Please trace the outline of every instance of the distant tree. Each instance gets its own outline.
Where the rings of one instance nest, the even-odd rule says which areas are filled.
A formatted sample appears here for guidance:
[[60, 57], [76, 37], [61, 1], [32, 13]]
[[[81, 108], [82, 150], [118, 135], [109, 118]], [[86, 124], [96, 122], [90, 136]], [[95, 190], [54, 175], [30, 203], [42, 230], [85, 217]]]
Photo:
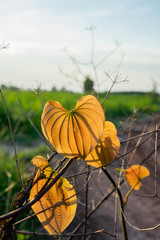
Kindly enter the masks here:
[[57, 88], [55, 86], [53, 86], [51, 91], [55, 91], [53, 92], [57, 91]]
[[1, 88], [5, 89], [8, 88], [5, 84], [2, 84], [0, 87]]
[[67, 92], [67, 90], [64, 86], [59, 90], [62, 92]]
[[152, 89], [150, 93], [150, 95], [151, 95], [153, 100], [155, 103], [159, 102], [159, 98], [158, 87], [158, 83], [159, 79], [157, 79], [151, 78], [152, 82]]
[[90, 92], [94, 90], [94, 82], [87, 76], [84, 82], [84, 92]]
[[15, 86], [9, 86], [9, 89], [15, 91], [21, 90], [20, 89], [20, 88]]
[[1, 86], [0, 84], [0, 88], [5, 89], [7, 89], [15, 91], [20, 90], [20, 88], [16, 86], [11, 86], [13, 85], [8, 86], [4, 84], [2, 84]]

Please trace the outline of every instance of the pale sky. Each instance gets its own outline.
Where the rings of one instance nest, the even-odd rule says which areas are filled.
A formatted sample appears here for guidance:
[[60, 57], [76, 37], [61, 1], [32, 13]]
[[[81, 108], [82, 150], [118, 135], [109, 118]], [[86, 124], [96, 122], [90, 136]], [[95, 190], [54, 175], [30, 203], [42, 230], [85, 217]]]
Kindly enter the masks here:
[[[115, 70], [124, 56], [123, 61], [118, 70], [123, 79], [127, 77], [129, 82], [115, 85], [113, 91], [150, 91], [153, 87], [153, 78], [157, 83], [158, 88], [160, 92], [160, 0], [58, 0], [6, 0], [0, 2], [0, 43], [9, 43], [9, 48], [0, 51], [0, 84], [10, 85], [14, 85], [25, 88], [36, 88], [39, 83], [43, 89], [50, 89], [54, 86], [59, 89], [64, 87], [70, 90], [81, 91], [80, 84], [65, 76], [59, 71], [59, 67], [70, 76], [75, 76], [81, 83], [83, 80], [81, 74], [77, 72], [76, 68], [65, 52], [64, 48], [81, 62], [87, 62], [91, 60], [91, 32], [86, 30], [87, 27], [94, 26], [94, 62], [96, 64], [114, 49], [116, 40], [120, 44], [116, 51], [102, 64], [97, 68], [98, 78], [100, 85], [100, 90], [106, 90], [111, 86], [111, 81], [107, 79], [105, 72], [111, 72]], [[89, 65], [80, 65], [81, 71], [93, 78], [93, 68]]]

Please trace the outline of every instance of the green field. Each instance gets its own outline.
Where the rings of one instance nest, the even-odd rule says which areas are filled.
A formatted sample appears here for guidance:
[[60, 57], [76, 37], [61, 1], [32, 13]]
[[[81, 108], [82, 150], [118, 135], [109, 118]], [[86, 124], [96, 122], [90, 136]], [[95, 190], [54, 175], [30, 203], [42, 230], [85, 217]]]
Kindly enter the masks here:
[[[71, 110], [75, 106], [76, 102], [83, 94], [77, 93], [66, 92], [60, 91], [54, 91], [50, 92], [44, 91], [40, 92], [38, 96], [33, 92], [20, 90], [2, 89], [3, 94], [6, 102], [7, 107], [11, 120], [16, 142], [20, 142], [26, 144], [30, 144], [32, 140], [36, 139], [38, 135], [29, 122], [27, 118], [18, 104], [17, 101], [18, 100], [24, 110], [33, 122], [37, 128], [41, 131], [41, 124], [40, 122], [41, 118], [42, 108], [41, 101], [43, 105], [49, 100], [59, 101], [66, 109]], [[103, 105], [104, 111], [105, 111], [106, 119], [114, 122], [118, 126], [120, 125], [121, 121], [125, 120], [129, 116], [136, 110], [144, 117], [148, 114], [156, 114], [159, 110], [160, 96], [156, 94], [148, 93], [111, 93], [106, 100]], [[0, 98], [0, 142], [9, 141], [10, 137], [8, 122], [3, 103], [2, 98]], [[103, 99], [105, 93], [100, 93], [100, 103]]]
[[[41, 101], [44, 104], [49, 100], [53, 100], [60, 101], [65, 108], [69, 109], [73, 108], [73, 107], [77, 100], [80, 96], [80, 94], [72, 94], [65, 92], [41, 92], [38, 97], [35, 93], [30, 91], [16, 90], [12, 91], [8, 89], [2, 89], [3, 94], [6, 102], [7, 107], [11, 120], [14, 131], [15, 136], [15, 140], [19, 142], [20, 141], [25, 143], [25, 144], [29, 143], [31, 139], [35, 139], [38, 135], [29, 122], [27, 118], [18, 104], [17, 99], [20, 104], [29, 117], [33, 122], [36, 127], [40, 130], [41, 129], [40, 124], [41, 115], [42, 109]], [[2, 99], [0, 99], [0, 122], [1, 126], [0, 133], [0, 140], [4, 141], [8, 141], [10, 137], [8, 133], [9, 133], [8, 123], [6, 114]]]

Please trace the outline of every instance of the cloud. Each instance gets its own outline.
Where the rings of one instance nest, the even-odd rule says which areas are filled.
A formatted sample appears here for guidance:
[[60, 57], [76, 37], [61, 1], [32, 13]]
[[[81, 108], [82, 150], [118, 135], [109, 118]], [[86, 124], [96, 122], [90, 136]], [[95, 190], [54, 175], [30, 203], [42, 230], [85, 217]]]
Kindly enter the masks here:
[[160, 60], [159, 62], [160, 56], [160, 49], [155, 48], [157, 47], [144, 45], [143, 46], [137, 45], [124, 44], [122, 50], [126, 56], [126, 61], [131, 64], [147, 65], [154, 66], [160, 66]]

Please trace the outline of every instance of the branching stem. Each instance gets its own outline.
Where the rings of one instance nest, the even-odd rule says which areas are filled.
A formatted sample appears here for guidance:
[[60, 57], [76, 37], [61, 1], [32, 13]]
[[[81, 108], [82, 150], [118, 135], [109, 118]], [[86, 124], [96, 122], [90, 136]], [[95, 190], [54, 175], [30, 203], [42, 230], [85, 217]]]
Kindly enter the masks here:
[[121, 192], [119, 188], [117, 188], [117, 186], [113, 178], [112, 177], [105, 168], [102, 168], [102, 169], [104, 173], [108, 178], [111, 182], [117, 191], [117, 192], [119, 199], [121, 210], [121, 214], [122, 226], [124, 238], [124, 240], [128, 240], [127, 230], [126, 225], [125, 219], [123, 214], [124, 210], [124, 203], [123, 198]]
[[57, 181], [65, 172], [73, 161], [74, 159], [73, 157], [71, 160], [70, 158], [64, 167], [63, 167], [59, 173], [46, 187], [46, 188], [43, 189], [33, 200], [26, 204], [22, 206], [22, 207], [8, 213], [0, 216], [0, 221], [11, 218], [17, 216], [21, 213], [25, 211], [30, 208], [33, 204], [40, 200], [45, 193], [54, 185]]

